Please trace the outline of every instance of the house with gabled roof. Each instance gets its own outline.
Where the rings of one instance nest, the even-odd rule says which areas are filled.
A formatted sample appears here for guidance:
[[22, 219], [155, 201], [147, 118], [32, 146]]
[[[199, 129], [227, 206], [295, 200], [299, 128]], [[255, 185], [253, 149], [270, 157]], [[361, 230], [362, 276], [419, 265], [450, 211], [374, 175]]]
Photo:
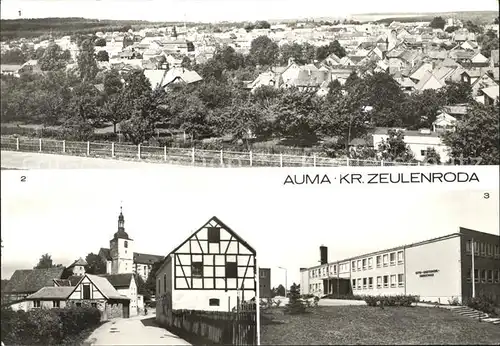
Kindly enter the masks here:
[[480, 89], [479, 93], [483, 96], [482, 103], [489, 106], [493, 105], [499, 101], [499, 87], [500, 86], [496, 85], [495, 86], [491, 86], [486, 88]]
[[230, 311], [237, 306], [239, 301], [248, 301], [256, 297], [257, 283], [257, 275], [256, 250], [241, 237], [218, 218], [214, 216], [201, 227], [190, 235], [166, 256], [161, 267], [157, 270], [157, 306], [156, 313], [157, 321], [163, 324], [169, 321], [174, 310]]
[[117, 291], [106, 278], [101, 277], [94, 275], [86, 274], [79, 279], [75, 286], [45, 286], [21, 300], [11, 305], [12, 310], [22, 310], [26, 311], [39, 308], [61, 308], [71, 306], [77, 306], [96, 307], [101, 313], [101, 320], [105, 321], [116, 317], [129, 318], [130, 299]]
[[445, 86], [446, 86], [445, 81], [435, 76], [433, 72], [429, 71], [427, 71], [424, 75], [418, 82], [415, 87], [416, 90], [421, 91], [429, 89], [435, 89], [433, 90], [439, 89]]
[[[136, 280], [134, 274], [130, 273], [124, 273], [120, 274], [104, 274], [99, 276], [107, 279], [116, 290], [120, 294], [130, 299], [130, 316], [134, 316], [138, 314], [140, 310], [144, 309], [142, 296], [138, 292], [138, 288]], [[139, 301], [141, 301], [141, 306], [139, 306]]]
[[4, 303], [11, 303], [22, 300], [44, 287], [53, 286], [53, 279], [61, 279], [65, 273], [65, 267], [52, 267], [54, 268], [35, 269], [16, 270], [12, 275], [4, 290]]

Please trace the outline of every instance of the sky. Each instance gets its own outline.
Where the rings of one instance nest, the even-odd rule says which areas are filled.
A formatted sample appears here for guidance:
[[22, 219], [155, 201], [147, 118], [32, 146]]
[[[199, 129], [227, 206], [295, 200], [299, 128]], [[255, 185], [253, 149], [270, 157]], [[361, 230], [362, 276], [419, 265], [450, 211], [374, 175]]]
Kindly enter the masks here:
[[321, 0], [163, 0], [1, 0], [1, 19], [19, 18], [18, 11], [21, 10], [23, 18], [64, 17], [82, 17], [100, 19], [142, 20], [157, 21], [181, 21], [185, 20], [197, 22], [230, 21], [239, 21], [265, 19], [280, 19], [314, 17], [345, 17], [353, 14], [368, 13], [475, 11], [498, 11], [498, 0], [427, 0], [411, 1], [389, 0], [380, 1], [366, 0], [340, 1]]
[[[320, 245], [328, 246], [329, 261], [340, 260], [369, 252], [425, 240], [457, 232], [460, 226], [493, 234], [499, 234], [499, 210], [498, 167], [491, 167], [493, 186], [452, 185], [377, 185], [360, 187], [337, 185], [282, 185], [288, 170], [232, 169], [209, 169], [205, 168], [153, 170], [81, 170], [1, 171], [1, 235], [3, 242], [1, 265], [2, 279], [9, 278], [15, 269], [31, 269], [42, 255], [49, 252], [55, 263], [67, 265], [91, 252], [97, 253], [101, 247], [109, 247], [109, 241], [117, 230], [117, 218], [122, 202], [125, 221], [125, 229], [134, 241], [134, 251], [165, 256], [215, 215], [256, 249], [260, 267], [271, 267], [272, 285], [284, 284], [284, 271], [277, 267], [286, 267], [288, 274], [288, 282], [299, 282], [299, 268], [318, 265]], [[26, 176], [26, 182], [19, 181], [21, 174]], [[485, 192], [490, 193], [490, 198], [484, 199]]]

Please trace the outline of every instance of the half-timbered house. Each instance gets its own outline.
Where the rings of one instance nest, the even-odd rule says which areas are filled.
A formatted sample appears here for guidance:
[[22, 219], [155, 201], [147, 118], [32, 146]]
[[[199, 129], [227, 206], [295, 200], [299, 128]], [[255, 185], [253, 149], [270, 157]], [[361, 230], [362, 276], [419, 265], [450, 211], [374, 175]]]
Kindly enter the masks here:
[[213, 217], [204, 225], [190, 236], [165, 257], [163, 264], [157, 272], [157, 317], [161, 322], [173, 310], [230, 311], [237, 307], [238, 302], [248, 301], [256, 297], [256, 251], [242, 238], [216, 217]]

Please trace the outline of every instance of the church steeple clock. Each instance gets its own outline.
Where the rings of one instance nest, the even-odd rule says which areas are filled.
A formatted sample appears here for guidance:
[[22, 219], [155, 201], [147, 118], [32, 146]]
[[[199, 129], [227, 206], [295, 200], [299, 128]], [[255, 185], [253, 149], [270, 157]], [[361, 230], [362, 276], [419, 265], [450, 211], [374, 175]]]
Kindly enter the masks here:
[[122, 207], [120, 207], [120, 213], [118, 217], [118, 228], [116, 233], [114, 233], [113, 239], [110, 240], [110, 254], [112, 262], [111, 265], [111, 274], [128, 273], [133, 273], [133, 240], [130, 238], [125, 230], [124, 223], [124, 217]]

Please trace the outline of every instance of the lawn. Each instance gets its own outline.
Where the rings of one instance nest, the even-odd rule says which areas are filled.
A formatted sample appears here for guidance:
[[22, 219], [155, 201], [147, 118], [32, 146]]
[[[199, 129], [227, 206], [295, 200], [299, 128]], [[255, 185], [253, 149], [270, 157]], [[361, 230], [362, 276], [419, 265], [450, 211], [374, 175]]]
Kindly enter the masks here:
[[500, 326], [485, 322], [479, 322], [444, 309], [417, 307], [387, 307], [383, 309], [365, 306], [322, 306], [308, 309], [309, 313], [301, 315], [285, 315], [282, 308], [274, 308], [263, 313], [261, 332], [261, 344], [266, 345], [286, 345], [299, 344], [306, 345], [375, 344], [500, 344]]

